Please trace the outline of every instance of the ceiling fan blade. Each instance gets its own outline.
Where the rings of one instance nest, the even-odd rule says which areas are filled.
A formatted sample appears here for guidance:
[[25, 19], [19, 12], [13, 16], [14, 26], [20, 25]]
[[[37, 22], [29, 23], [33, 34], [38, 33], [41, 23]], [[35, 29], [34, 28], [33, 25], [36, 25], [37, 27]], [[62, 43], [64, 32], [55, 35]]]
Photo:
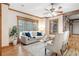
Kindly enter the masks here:
[[53, 8], [49, 10], [52, 12], [54, 12], [55, 9]]
[[63, 13], [63, 11], [53, 11], [59, 13]]
[[50, 10], [45, 8], [45, 11], [50, 12]]
[[49, 9], [47, 9], [45, 8], [46, 11], [50, 13], [52, 12], [54, 12]]

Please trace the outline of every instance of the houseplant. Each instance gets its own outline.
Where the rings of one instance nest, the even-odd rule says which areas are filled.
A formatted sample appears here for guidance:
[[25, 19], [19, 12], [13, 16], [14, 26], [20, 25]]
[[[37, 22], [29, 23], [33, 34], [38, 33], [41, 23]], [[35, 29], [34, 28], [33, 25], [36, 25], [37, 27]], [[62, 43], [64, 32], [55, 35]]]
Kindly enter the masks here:
[[9, 34], [9, 37], [12, 37], [13, 41], [13, 45], [16, 45], [17, 43], [17, 38], [18, 34], [17, 27], [15, 26], [13, 26]]

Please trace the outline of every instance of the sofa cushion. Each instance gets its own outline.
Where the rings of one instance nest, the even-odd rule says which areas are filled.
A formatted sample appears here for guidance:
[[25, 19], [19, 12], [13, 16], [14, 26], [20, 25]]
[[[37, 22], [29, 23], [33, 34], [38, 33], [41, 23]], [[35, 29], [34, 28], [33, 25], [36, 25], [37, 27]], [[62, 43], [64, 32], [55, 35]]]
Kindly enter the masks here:
[[35, 37], [35, 32], [31, 31], [29, 32], [31, 36], [31, 37]]
[[25, 36], [31, 37], [30, 33], [29, 32], [24, 34], [27, 35]]
[[42, 33], [41, 32], [37, 32], [37, 36], [42, 36]]

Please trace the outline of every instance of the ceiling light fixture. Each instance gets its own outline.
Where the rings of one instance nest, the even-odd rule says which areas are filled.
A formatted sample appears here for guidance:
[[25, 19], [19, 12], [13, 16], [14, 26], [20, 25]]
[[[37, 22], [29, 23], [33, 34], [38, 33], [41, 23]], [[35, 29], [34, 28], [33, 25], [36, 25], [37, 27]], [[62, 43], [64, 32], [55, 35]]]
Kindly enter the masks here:
[[55, 16], [59, 14], [62, 14], [63, 12], [62, 7], [61, 6], [57, 7], [54, 6], [54, 3], [52, 3], [48, 6], [51, 8], [45, 8], [46, 13], [43, 14], [50, 14], [51, 16]]

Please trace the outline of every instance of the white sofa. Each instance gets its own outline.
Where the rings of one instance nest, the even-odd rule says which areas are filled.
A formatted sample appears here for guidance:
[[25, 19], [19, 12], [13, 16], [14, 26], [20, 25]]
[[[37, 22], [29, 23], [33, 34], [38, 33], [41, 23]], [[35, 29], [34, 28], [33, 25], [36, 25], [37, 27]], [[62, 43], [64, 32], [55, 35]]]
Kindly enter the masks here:
[[[21, 42], [24, 44], [28, 44], [36, 42], [40, 40], [44, 35], [44, 33], [39, 31], [23, 31], [22, 33], [21, 31], [19, 37]], [[26, 36], [25, 33], [28, 33], [29, 32], [31, 37]], [[43, 35], [39, 35], [38, 37], [37, 32], [41, 33]]]

